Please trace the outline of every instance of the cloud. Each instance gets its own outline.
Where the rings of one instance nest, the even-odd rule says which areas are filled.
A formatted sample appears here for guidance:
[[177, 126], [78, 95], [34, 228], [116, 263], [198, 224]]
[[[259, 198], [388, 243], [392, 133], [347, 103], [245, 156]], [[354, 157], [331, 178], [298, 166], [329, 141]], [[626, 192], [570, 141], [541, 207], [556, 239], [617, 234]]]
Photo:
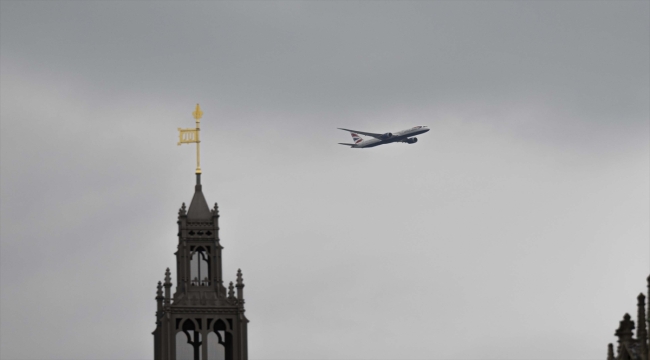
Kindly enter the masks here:
[[[198, 101], [204, 110], [201, 145], [204, 191], [209, 203], [220, 202], [225, 281], [240, 267], [245, 275], [251, 358], [422, 358], [529, 358], [533, 348], [536, 357], [561, 358], [601, 355], [621, 314], [633, 311], [635, 294], [642, 290], [648, 259], [629, 256], [648, 253], [648, 94], [648, 3], [497, 2], [261, 3], [73, 3], [2, 3], [1, 101], [2, 356], [30, 359], [151, 358], [155, 287], [168, 265], [174, 273], [176, 210], [193, 192], [194, 148], [176, 145], [176, 128], [192, 126], [191, 112]], [[433, 128], [415, 145], [398, 144], [359, 151], [336, 145], [350, 136], [336, 127], [382, 132], [408, 127], [423, 123]], [[41, 338], [42, 347], [25, 346], [25, 339]], [[296, 340], [293, 349], [286, 348], [287, 337]], [[104, 344], [109, 336], [119, 347]]]

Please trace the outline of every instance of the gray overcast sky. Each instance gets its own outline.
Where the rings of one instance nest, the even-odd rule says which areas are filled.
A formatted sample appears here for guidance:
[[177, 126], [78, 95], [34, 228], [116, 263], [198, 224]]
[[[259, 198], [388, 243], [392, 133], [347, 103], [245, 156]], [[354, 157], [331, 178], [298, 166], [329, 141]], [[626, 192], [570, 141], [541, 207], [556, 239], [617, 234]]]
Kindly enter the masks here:
[[[152, 359], [156, 284], [169, 266], [175, 273], [176, 213], [182, 202], [189, 202], [193, 192], [194, 148], [177, 145], [177, 127], [193, 127], [192, 111], [197, 101], [203, 107], [202, 160], [204, 191], [209, 203], [220, 202], [225, 281], [234, 280], [237, 267], [245, 274], [250, 359], [602, 359], [624, 312], [636, 313], [636, 295], [643, 290], [650, 268], [650, 1], [326, 1], [247, 2], [4, 1], [0, 3], [1, 182], [0, 355], [3, 359]], [[415, 145], [397, 144], [359, 151], [336, 144], [351, 138], [337, 126], [373, 132], [394, 131], [420, 124], [432, 127]]]

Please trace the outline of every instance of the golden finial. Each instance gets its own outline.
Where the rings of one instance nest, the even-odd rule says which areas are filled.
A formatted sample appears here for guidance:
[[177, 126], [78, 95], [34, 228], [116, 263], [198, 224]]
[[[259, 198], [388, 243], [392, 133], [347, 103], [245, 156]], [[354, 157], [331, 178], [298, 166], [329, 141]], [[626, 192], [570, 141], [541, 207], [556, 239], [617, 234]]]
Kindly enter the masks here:
[[196, 109], [192, 114], [197, 121], [202, 117], [203, 113], [200, 108], [199, 104], [197, 102]]
[[192, 129], [184, 129], [178, 128], [179, 132], [179, 140], [178, 144], [179, 146], [184, 143], [197, 143], [197, 163], [196, 174], [201, 174], [200, 163], [200, 141], [199, 137], [200, 127], [200, 119], [203, 114], [198, 103], [197, 103], [195, 111], [192, 114], [196, 121], [196, 128]]

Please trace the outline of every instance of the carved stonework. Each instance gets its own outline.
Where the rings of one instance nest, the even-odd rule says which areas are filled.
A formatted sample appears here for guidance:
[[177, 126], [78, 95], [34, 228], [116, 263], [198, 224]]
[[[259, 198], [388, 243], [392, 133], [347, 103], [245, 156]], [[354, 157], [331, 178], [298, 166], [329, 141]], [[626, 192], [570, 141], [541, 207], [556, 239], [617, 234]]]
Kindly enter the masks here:
[[[159, 283], [156, 298], [158, 302], [157, 325], [154, 335], [155, 360], [176, 360], [177, 347], [194, 353], [194, 359], [211, 359], [207, 350], [222, 346], [226, 360], [247, 360], [247, 320], [245, 315], [243, 290], [244, 284], [241, 269], [236, 273], [236, 285], [231, 282], [228, 290], [224, 286], [221, 260], [223, 247], [219, 243], [218, 230], [219, 210], [217, 204], [210, 211], [203, 195], [198, 173], [194, 196], [188, 209], [183, 202], [178, 215], [178, 244], [176, 254], [177, 263], [176, 276], [177, 281], [173, 296], [171, 295], [172, 277], [168, 268], [165, 274], [164, 283]], [[209, 345], [204, 342], [215, 340], [219, 344]]]
[[[614, 347], [612, 343], [608, 345], [607, 355], [606, 360], [650, 360], [650, 336], [646, 324], [650, 324], [650, 318], [647, 316], [650, 311], [646, 311], [646, 297], [642, 292], [637, 298], [637, 319], [636, 326], [630, 315], [626, 313], [620, 322], [618, 328], [615, 332], [615, 336], [618, 337], [618, 345], [615, 357], [614, 352]], [[650, 275], [647, 279], [648, 283], [648, 295], [650, 298]], [[634, 337], [634, 331], [636, 327], [636, 337]]]

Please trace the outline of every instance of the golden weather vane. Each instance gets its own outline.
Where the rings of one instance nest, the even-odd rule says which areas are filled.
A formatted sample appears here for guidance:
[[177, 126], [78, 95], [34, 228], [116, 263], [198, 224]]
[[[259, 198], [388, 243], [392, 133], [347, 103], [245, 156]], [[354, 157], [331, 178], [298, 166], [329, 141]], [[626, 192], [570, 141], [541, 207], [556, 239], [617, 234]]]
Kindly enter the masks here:
[[179, 134], [179, 140], [178, 144], [179, 146], [184, 143], [197, 143], [197, 163], [196, 174], [201, 174], [200, 163], [200, 141], [199, 137], [200, 127], [200, 119], [203, 114], [198, 103], [197, 103], [195, 111], [192, 114], [196, 121], [196, 128], [194, 129], [189, 128], [187, 129], [178, 128]]

